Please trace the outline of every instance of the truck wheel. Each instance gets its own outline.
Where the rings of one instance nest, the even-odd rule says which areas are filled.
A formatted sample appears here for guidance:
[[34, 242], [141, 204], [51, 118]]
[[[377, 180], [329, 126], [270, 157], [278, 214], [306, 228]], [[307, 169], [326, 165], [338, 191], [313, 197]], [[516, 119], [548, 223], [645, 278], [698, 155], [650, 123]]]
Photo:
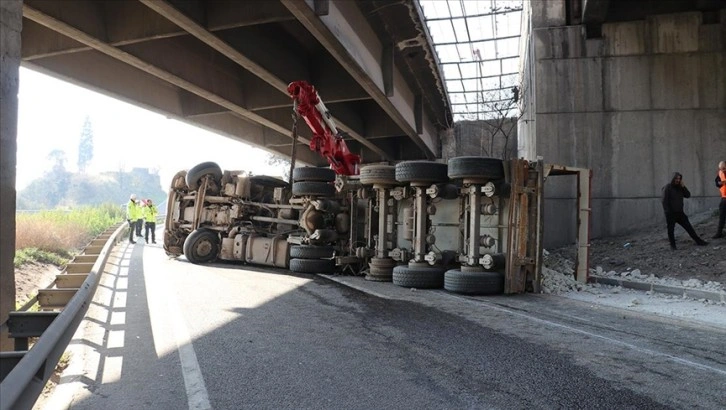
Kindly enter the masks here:
[[332, 273], [335, 269], [335, 260], [331, 259], [290, 259], [290, 271], [300, 273]]
[[303, 182], [293, 182], [292, 193], [295, 196], [310, 196], [333, 197], [335, 193], [335, 187], [329, 183], [323, 182], [310, 182], [307, 181]]
[[215, 181], [219, 182], [222, 176], [222, 171], [218, 164], [211, 162], [205, 162], [197, 165], [189, 170], [186, 175], [186, 183], [190, 190], [197, 190], [199, 187], [199, 182], [201, 178], [208, 174], [212, 174]]
[[300, 245], [293, 245], [290, 250], [290, 258], [309, 259], [326, 259], [334, 257], [334, 247], [330, 246], [301, 245]]
[[434, 289], [443, 287], [444, 277], [444, 269], [437, 267], [421, 267], [411, 268], [405, 265], [400, 265], [393, 268], [392, 280], [394, 284], [402, 287], [406, 287], [424, 289]]
[[376, 184], [387, 185], [398, 185], [398, 182], [395, 177], [395, 166], [389, 165], [368, 165], [370, 166], [365, 166], [360, 169], [360, 175], [359, 179], [361, 184], [366, 185], [372, 185]]
[[313, 167], [299, 167], [293, 169], [293, 182], [308, 181], [327, 182], [331, 182], [335, 181], [335, 171], [329, 168]]
[[183, 170], [176, 173], [172, 179], [172, 183], [170, 185], [170, 190], [179, 190], [188, 191], [189, 189], [186, 180], [187, 170]]
[[208, 229], [197, 229], [188, 236], [184, 242], [183, 248], [185, 257], [193, 264], [199, 264], [209, 262], [215, 260], [219, 251], [219, 237], [216, 232]]
[[287, 182], [275, 177], [263, 175], [258, 176], [253, 176], [249, 178], [252, 183], [265, 187], [274, 188], [281, 187], [279, 188], [284, 188], [290, 186]]
[[478, 179], [498, 180], [504, 178], [503, 160], [497, 158], [493, 158], [472, 156], [463, 156], [450, 159], [448, 162], [448, 177], [452, 179], [465, 179], [469, 178]]
[[407, 161], [399, 163], [395, 167], [395, 179], [400, 182], [431, 183], [448, 182], [447, 169], [447, 165], [445, 164], [429, 161]]
[[477, 272], [468, 272], [457, 269], [448, 270], [444, 275], [444, 289], [451, 292], [463, 294], [476, 295], [485, 295], [502, 294], [504, 290], [504, 275], [500, 272], [489, 272], [485, 271]]

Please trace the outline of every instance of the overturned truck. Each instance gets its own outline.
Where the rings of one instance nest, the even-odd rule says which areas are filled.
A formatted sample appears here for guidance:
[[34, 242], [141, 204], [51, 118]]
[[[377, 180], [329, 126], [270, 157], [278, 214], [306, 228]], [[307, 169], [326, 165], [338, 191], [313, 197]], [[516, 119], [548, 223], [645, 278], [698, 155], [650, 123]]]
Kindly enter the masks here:
[[540, 291], [542, 187], [544, 175], [554, 169], [537, 162], [477, 157], [456, 157], [446, 163], [433, 161], [406, 161], [393, 165], [373, 164], [361, 167], [359, 175], [337, 175], [331, 168], [301, 167], [293, 169], [292, 184], [277, 178], [253, 175], [244, 171], [224, 171], [214, 162], [206, 162], [176, 174], [171, 183], [167, 206], [164, 236], [164, 248], [169, 256], [185, 256], [190, 263], [201, 264], [221, 260], [282, 268], [299, 273], [332, 273], [364, 275], [367, 280], [390, 281], [399, 286], [421, 288], [442, 288], [457, 293], [474, 295]]

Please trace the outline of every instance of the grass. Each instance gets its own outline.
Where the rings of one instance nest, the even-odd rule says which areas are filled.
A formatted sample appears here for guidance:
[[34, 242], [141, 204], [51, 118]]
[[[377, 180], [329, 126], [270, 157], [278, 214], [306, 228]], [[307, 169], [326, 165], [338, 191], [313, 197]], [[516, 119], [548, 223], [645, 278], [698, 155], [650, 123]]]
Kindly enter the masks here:
[[16, 236], [14, 264], [16, 268], [26, 263], [40, 262], [61, 265], [67, 262], [92, 239], [109, 227], [123, 220], [124, 214], [121, 208], [112, 204], [95, 207], [83, 207], [69, 211], [63, 210], [49, 210], [31, 214], [16, 214]]
[[58, 266], [66, 264], [73, 257], [72, 252], [60, 250], [54, 251], [47, 251], [32, 247], [33, 248], [25, 248], [16, 250], [14, 261], [14, 265], [16, 268], [28, 263], [49, 263]]

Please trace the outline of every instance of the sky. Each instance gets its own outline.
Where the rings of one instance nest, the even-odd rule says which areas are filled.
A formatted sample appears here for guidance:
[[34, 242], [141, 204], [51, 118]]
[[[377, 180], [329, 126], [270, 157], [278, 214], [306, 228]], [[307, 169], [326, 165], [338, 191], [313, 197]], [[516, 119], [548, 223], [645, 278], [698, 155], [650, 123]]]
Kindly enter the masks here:
[[[56, 149], [64, 150], [67, 157], [66, 170], [77, 172], [78, 148], [85, 118], [90, 117], [93, 134], [93, 158], [86, 173], [94, 174], [107, 171], [130, 170], [136, 167], [158, 170], [162, 189], [166, 190], [174, 174], [183, 169], [188, 169], [202, 162], [211, 161], [217, 162], [223, 170], [248, 170], [256, 174], [280, 176], [284, 170], [266, 164], [269, 153], [248, 145], [141, 108], [57, 79], [44, 74], [20, 67], [17, 163], [16, 189], [20, 190], [52, 168], [47, 154]], [[208, 142], [203, 145], [198, 144], [199, 137]]]
[[520, 32], [523, 4], [522, 0], [493, 0], [489, 1], [475, 0], [419, 0], [421, 4], [445, 80], [451, 103], [455, 121], [488, 118], [499, 115], [500, 111], [487, 102], [511, 97], [511, 87], [519, 85], [519, 70]]

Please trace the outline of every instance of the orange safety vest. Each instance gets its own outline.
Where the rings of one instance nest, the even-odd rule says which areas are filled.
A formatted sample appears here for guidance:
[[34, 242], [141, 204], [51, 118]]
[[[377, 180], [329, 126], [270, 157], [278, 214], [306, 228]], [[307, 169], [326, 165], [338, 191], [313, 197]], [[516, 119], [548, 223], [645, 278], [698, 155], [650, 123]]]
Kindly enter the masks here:
[[721, 197], [724, 198], [726, 198], [726, 172], [722, 171], [719, 171], [719, 175], [721, 182], [722, 180], [722, 185], [720, 188]]

